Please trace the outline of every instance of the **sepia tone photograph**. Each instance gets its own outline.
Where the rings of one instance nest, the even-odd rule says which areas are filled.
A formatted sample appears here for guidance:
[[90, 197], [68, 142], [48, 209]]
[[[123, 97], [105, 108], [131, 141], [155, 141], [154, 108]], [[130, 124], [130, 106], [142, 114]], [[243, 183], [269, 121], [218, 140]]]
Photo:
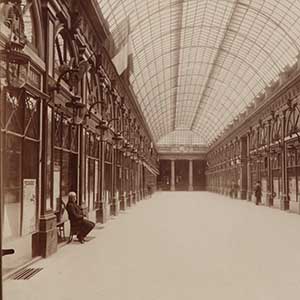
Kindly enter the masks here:
[[300, 295], [300, 0], [0, 0], [0, 286], [0, 300], [81, 300], [86, 299], [127, 300], [298, 300]]

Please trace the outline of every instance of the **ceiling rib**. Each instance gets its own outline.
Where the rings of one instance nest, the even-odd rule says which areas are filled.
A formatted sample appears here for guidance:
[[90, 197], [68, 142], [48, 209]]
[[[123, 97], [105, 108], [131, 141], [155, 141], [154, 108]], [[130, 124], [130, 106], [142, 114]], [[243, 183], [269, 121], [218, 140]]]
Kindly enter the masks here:
[[215, 72], [216, 68], [217, 64], [218, 65], [217, 61], [219, 60], [221, 52], [227, 36], [229, 28], [233, 20], [233, 18], [239, 4], [239, 0], [236, 0], [234, 4], [229, 18], [227, 23], [226, 28], [224, 31], [224, 34], [221, 40], [210, 70], [209, 74], [206, 81], [201, 97], [200, 97], [196, 111], [192, 120], [190, 130], [194, 130], [196, 126], [196, 123], [199, 117], [199, 114], [201, 110], [201, 105], [206, 95], [206, 91], [208, 90], [210, 82]]
[[177, 96], [178, 92], [177, 88], [179, 80], [179, 76], [180, 56], [180, 52], [181, 40], [182, 30], [179, 29], [182, 27], [183, 15], [183, 5], [184, 1], [183, 1], [179, 3], [178, 2], [179, 11], [177, 16], [176, 17], [176, 25], [175, 29], [176, 35], [176, 44], [175, 48], [177, 48], [180, 50], [174, 52], [174, 63], [176, 66], [174, 72], [175, 79], [174, 82], [175, 92], [173, 96], [173, 100], [172, 103], [173, 107], [172, 118], [172, 125], [171, 127], [174, 132], [176, 125], [176, 121], [177, 101]]

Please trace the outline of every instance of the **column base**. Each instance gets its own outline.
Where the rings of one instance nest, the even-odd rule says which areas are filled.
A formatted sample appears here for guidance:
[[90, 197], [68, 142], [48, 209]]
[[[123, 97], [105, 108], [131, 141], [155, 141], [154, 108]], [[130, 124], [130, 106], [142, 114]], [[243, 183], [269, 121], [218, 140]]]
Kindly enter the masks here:
[[273, 199], [272, 194], [273, 193], [269, 192], [267, 194], [267, 199], [266, 204], [268, 207], [273, 206]]
[[247, 199], [248, 201], [252, 201], [252, 191], [247, 191]]
[[117, 216], [117, 207], [115, 201], [113, 201], [112, 205], [111, 203], [111, 207], [110, 214], [113, 216]]
[[132, 203], [131, 202], [131, 193], [130, 193], [126, 195], [126, 205], [127, 207], [131, 207]]
[[245, 190], [240, 190], [240, 199], [245, 200], [247, 200], [247, 191]]
[[125, 197], [123, 196], [121, 196], [120, 199], [120, 210], [121, 210], [125, 211], [126, 207]]
[[175, 186], [171, 186], [170, 189], [170, 191], [175, 191]]
[[96, 222], [99, 223], [103, 224], [107, 222], [108, 218], [107, 214], [107, 210], [104, 202], [99, 202], [99, 207], [96, 211]]
[[119, 200], [118, 196], [115, 196], [113, 199], [111, 206], [111, 215], [116, 216], [119, 214], [120, 207]]
[[132, 203], [135, 204], [136, 204], [136, 192], [133, 192], [132, 195]]
[[40, 229], [39, 233], [33, 236], [33, 252], [36, 256], [37, 253], [43, 257], [47, 257], [53, 254], [57, 251], [57, 242], [58, 244], [57, 238], [56, 217], [53, 212], [49, 214], [41, 217], [40, 220]]
[[287, 196], [285, 194], [280, 200], [280, 209], [283, 210], [289, 210], [289, 202], [291, 202], [287, 200]]
[[193, 191], [193, 189], [194, 191], [193, 186], [188, 186], [188, 191]]

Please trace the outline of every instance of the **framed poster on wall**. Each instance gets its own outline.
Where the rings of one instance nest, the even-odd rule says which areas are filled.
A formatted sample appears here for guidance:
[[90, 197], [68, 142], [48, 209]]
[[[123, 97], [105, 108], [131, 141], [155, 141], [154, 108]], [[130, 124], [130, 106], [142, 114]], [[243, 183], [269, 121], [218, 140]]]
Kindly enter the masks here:
[[36, 228], [36, 179], [23, 179], [23, 214], [22, 231], [22, 235], [26, 235], [34, 232]]

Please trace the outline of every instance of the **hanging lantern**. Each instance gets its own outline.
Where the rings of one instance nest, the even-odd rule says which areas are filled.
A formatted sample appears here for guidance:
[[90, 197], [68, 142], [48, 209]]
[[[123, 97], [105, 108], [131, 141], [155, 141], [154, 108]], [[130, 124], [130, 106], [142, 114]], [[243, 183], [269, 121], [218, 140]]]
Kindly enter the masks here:
[[86, 110], [86, 106], [81, 101], [81, 97], [77, 95], [78, 96], [73, 96], [70, 101], [65, 104], [66, 106], [67, 107], [72, 109], [72, 117], [70, 121], [71, 124], [74, 125], [78, 125], [83, 124], [84, 120], [85, 122]]
[[10, 89], [21, 88], [25, 85], [28, 79], [29, 70], [30, 64], [30, 57], [26, 54], [22, 52], [24, 45], [14, 42], [7, 42], [4, 49], [0, 50], [0, 77], [5, 77], [7, 86]]

